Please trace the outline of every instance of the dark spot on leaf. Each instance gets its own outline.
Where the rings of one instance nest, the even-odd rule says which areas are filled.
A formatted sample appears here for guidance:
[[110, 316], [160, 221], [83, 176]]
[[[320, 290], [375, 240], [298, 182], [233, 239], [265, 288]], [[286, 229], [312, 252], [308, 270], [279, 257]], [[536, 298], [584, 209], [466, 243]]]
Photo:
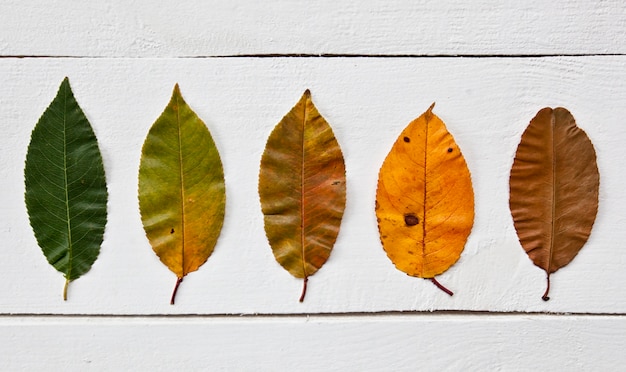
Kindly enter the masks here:
[[377, 218], [377, 222], [380, 223], [381, 221], [381, 219], [379, 218]]
[[406, 142], [409, 143], [410, 142], [410, 138], [405, 136], [403, 139], [405, 143]]
[[331, 184], [334, 185], [338, 185], [342, 182], [340, 181], [335, 181]]
[[413, 214], [411, 213], [407, 214], [405, 214], [404, 217], [405, 224], [408, 226], [414, 226], [418, 224], [419, 222], [419, 218]]
[[173, 227], [170, 232], [170, 234], [174, 234], [175, 231]]
[[377, 200], [375, 203], [375, 209], [378, 210], [379, 208], [379, 204]]
[[449, 153], [450, 153], [454, 150], [452, 148], [448, 148], [447, 151]]

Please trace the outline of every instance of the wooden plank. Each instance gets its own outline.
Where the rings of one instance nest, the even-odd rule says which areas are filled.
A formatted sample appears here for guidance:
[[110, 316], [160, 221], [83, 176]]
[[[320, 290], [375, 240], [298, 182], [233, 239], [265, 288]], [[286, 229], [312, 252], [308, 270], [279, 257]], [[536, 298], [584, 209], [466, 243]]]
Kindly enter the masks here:
[[358, 317], [232, 318], [204, 319], [166, 318], [4, 318], [0, 320], [0, 347], [3, 351], [3, 370], [57, 370], [72, 371], [95, 370], [210, 370], [265, 371], [288, 370], [323, 371], [367, 370], [372, 371], [459, 370], [495, 370], [518, 371], [541, 370], [614, 370], [621, 365], [620, 358], [626, 338], [626, 320], [622, 317], [536, 316], [479, 316], [457, 315], [423, 316]]
[[159, 57], [258, 54], [413, 54], [420, 55], [565, 54], [626, 53], [626, 5], [622, 0], [594, 1], [505, 1], [485, 0], [469, 2], [460, 0], [442, 2], [432, 1], [377, 1], [341, 2], [326, 0], [310, 2], [284, 0], [265, 2], [247, 0], [226, 2], [198, 0], [179, 2], [128, 1], [120, 0], [92, 3], [77, 3], [55, 0], [44, 3], [39, 1], [7, 0], [0, 5], [0, 55], [123, 57]]
[[[552, 58], [475, 58], [383, 59], [361, 58], [318, 59], [300, 58], [278, 59], [0, 59], [0, 158], [3, 164], [0, 170], [0, 269], [3, 286], [0, 307], [2, 313], [99, 314], [246, 314], [456, 310], [603, 313], [625, 313], [626, 250], [620, 248], [626, 237], [624, 210], [626, 206], [622, 145], [626, 140], [626, 90], [626, 57]], [[406, 276], [395, 269], [380, 246], [373, 207], [378, 169], [399, 132], [436, 101], [435, 111], [446, 123], [465, 156], [472, 175], [476, 199], [475, 226], [459, 262], [438, 279], [456, 293], [451, 299], [426, 281]], [[62, 276], [48, 265], [35, 242], [23, 203], [23, 166], [30, 132], [66, 74], [98, 137], [106, 168], [109, 191], [109, 221], [101, 254], [92, 271], [71, 285], [68, 303], [61, 301]], [[188, 276], [179, 291], [177, 305], [171, 307], [168, 300], [176, 279], [155, 257], [143, 233], [137, 206], [137, 174], [141, 146], [148, 129], [166, 105], [175, 82], [179, 82], [183, 95], [212, 131], [225, 167], [227, 192], [226, 222], [214, 254], [202, 269]], [[257, 193], [258, 165], [268, 134], [308, 87], [316, 104], [333, 128], [347, 160], [348, 203], [339, 238], [328, 263], [310, 280], [306, 302], [298, 303], [301, 285], [276, 263], [265, 238]], [[541, 107], [560, 105], [568, 108], [596, 146], [601, 179], [600, 210], [590, 239], [573, 263], [552, 276], [551, 302], [540, 300], [545, 286], [544, 272], [533, 266], [519, 245], [508, 209], [508, 175], [523, 128]]]

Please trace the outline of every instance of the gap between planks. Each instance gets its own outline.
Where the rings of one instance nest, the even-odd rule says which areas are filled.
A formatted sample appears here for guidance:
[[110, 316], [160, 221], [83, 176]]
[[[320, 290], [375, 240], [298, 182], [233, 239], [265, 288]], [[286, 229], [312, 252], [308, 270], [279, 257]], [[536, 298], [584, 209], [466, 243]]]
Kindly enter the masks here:
[[8, 313], [0, 314], [0, 320], [14, 318], [93, 318], [116, 319], [137, 319], [141, 318], [152, 319], [156, 318], [167, 319], [175, 318], [184, 319], [278, 319], [301, 318], [306, 319], [310, 318], [333, 319], [352, 318], [373, 319], [401, 317], [412, 318], [429, 318], [448, 317], [483, 318], [487, 316], [501, 318], [523, 317], [530, 318], [548, 317], [553, 318], [578, 317], [599, 318], [607, 317], [616, 318], [626, 318], [626, 313], [595, 313], [573, 312], [501, 312], [454, 310], [436, 310], [434, 311], [392, 311], [370, 312], [351, 312], [333, 313], [329, 312], [317, 313], [240, 313], [192, 314], [83, 314], [39, 313]]
[[125, 56], [101, 56], [97, 55], [93, 56], [67, 55], [0, 55], [0, 59], [217, 59], [240, 58], [391, 58], [413, 58], [417, 59], [424, 58], [549, 58], [572, 57], [615, 57], [626, 56], [626, 53], [567, 53], [561, 54], [557, 53], [553, 54], [355, 54], [321, 53], [317, 54], [305, 53], [280, 54], [268, 53], [266, 54], [243, 54], [221, 55], [173, 56], [141, 56], [137, 57]]

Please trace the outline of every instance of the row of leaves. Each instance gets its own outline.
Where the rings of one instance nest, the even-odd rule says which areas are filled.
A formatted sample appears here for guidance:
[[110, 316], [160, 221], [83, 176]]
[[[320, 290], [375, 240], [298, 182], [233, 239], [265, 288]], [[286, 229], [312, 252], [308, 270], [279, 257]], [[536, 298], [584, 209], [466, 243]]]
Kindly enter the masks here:
[[[453, 294], [435, 279], [458, 260], [473, 226], [474, 214], [474, 197], [470, 174], [462, 153], [441, 119], [431, 112], [434, 105], [408, 125], [399, 136], [380, 169], [375, 208], [382, 245], [388, 256], [398, 269], [412, 276], [429, 279], [447, 294]], [[338, 234], [346, 201], [345, 165], [342, 152], [330, 126], [315, 107], [308, 90], [271, 133], [261, 160], [259, 179], [259, 193], [266, 234], [276, 260], [295, 277], [304, 279], [300, 301], [304, 300], [308, 280], [328, 259]], [[223, 223], [225, 211], [225, 185], [223, 168], [217, 148], [206, 126], [186, 103], [176, 85], [169, 103], [149, 131], [142, 148], [138, 187], [140, 214], [147, 238], [158, 257], [178, 277], [170, 302], [174, 304], [177, 289], [185, 276], [205, 263], [214, 250]], [[98, 256], [107, 219], [107, 190], [103, 163], [95, 135], [65, 77], [56, 96], [33, 130], [25, 165], [25, 200], [34, 234], [48, 262], [66, 277], [63, 298], [67, 299], [68, 284], [88, 271]], [[551, 274], [571, 261], [587, 240], [597, 213], [599, 177], [593, 145], [565, 108], [543, 108], [532, 120], [522, 136], [510, 174], [510, 207], [520, 243], [534, 263], [547, 272], [547, 289], [542, 298], [547, 301]]]

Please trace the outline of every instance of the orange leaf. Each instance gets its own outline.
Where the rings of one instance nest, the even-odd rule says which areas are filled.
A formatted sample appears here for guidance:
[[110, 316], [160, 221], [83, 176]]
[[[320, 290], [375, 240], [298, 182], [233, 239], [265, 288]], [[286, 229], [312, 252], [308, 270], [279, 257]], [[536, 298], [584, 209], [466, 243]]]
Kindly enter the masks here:
[[452, 296], [452, 293], [439, 284], [434, 277], [444, 272], [458, 260], [472, 228], [474, 215], [474, 200], [470, 174], [460, 150], [442, 120], [432, 113], [433, 104], [427, 111], [408, 125], [399, 136], [380, 169], [376, 200], [376, 212], [382, 245], [388, 256], [398, 269], [412, 276], [431, 279], [434, 284]]
[[304, 299], [308, 277], [314, 274], [328, 259], [338, 234], [346, 200], [345, 169], [343, 155], [331, 128], [315, 107], [307, 90], [297, 104], [276, 126], [269, 137], [262, 157], [259, 179], [259, 191], [265, 226], [266, 234], [276, 259], [281, 265], [295, 277], [305, 279], [300, 302]]
[[517, 233], [521, 244], [535, 265], [547, 272], [547, 288], [542, 298], [547, 302], [550, 285], [550, 274], [569, 263], [578, 253], [589, 237], [598, 210], [599, 177], [595, 151], [591, 142], [583, 130], [578, 127], [569, 111], [563, 108], [544, 108], [532, 119], [522, 136], [510, 174], [510, 207]]

